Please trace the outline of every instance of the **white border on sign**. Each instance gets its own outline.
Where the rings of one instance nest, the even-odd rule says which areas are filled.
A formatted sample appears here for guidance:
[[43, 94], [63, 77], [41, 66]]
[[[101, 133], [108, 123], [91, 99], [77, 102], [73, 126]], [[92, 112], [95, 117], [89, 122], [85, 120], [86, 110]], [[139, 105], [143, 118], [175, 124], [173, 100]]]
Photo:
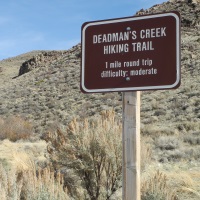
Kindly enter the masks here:
[[[115, 19], [107, 21], [93, 22], [89, 23], [83, 28], [82, 33], [82, 47], [84, 47], [82, 50], [82, 89], [86, 92], [90, 93], [94, 92], [108, 92], [127, 91], [134, 91], [147, 90], [165, 89], [169, 89], [174, 87], [179, 83], [180, 79], [180, 44], [179, 46], [180, 37], [179, 26], [180, 28], [179, 17], [174, 13], [165, 13], [161, 14], [147, 16], [135, 17], [119, 19]], [[176, 81], [175, 83], [171, 85], [151, 86], [136, 87], [116, 88], [94, 89], [87, 89], [84, 84], [85, 82], [85, 78], [84, 80], [85, 74], [85, 70], [84, 72], [85, 66], [85, 33], [86, 29], [90, 26], [103, 24], [107, 24], [121, 22], [134, 21], [144, 19], [148, 19], [161, 17], [165, 17], [167, 16], [173, 16], [176, 20], [176, 70], [177, 72]]]

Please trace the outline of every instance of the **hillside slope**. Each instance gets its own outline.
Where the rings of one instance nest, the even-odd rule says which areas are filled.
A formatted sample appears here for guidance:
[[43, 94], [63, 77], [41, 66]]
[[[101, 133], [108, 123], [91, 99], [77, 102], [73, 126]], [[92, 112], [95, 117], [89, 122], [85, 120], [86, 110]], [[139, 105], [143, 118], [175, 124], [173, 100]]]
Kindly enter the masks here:
[[[45, 131], [60, 126], [64, 126], [74, 117], [81, 118], [87, 116], [92, 116], [97, 115], [102, 111], [106, 109], [114, 109], [120, 118], [122, 111], [122, 101], [121, 93], [91, 94], [82, 94], [80, 91], [80, 55], [81, 47], [79, 43], [78, 45], [65, 52], [59, 52], [53, 57], [48, 56], [48, 53], [40, 52], [36, 55], [35, 52], [29, 53], [27, 57], [20, 58], [19, 61], [25, 62], [20, 69], [19, 64], [13, 65], [15, 58], [6, 60], [0, 62], [1, 69], [0, 76], [0, 116], [4, 117], [12, 115], [20, 115], [31, 121], [34, 125], [36, 133], [41, 134]], [[144, 134], [148, 134], [149, 130], [171, 132], [175, 130], [181, 131], [185, 133], [189, 131], [199, 131], [200, 117], [200, 44], [200, 5], [197, 0], [186, 1], [174, 0], [158, 5], [156, 5], [149, 9], [145, 10], [140, 10], [137, 15], [154, 13], [166, 11], [177, 10], [181, 13], [182, 19], [181, 51], [182, 51], [181, 61], [182, 81], [180, 88], [176, 90], [164, 91], [152, 91], [142, 92], [142, 104], [141, 108], [142, 128]], [[29, 66], [28, 70], [24, 70], [23, 66]]]

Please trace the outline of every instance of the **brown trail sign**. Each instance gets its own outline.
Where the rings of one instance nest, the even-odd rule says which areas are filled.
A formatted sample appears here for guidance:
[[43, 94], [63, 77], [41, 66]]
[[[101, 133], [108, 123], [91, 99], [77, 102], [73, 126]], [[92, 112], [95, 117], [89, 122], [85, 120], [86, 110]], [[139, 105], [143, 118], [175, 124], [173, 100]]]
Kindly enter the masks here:
[[81, 87], [83, 92], [88, 93], [100, 92], [144, 90], [169, 89], [178, 87], [180, 82], [180, 24], [179, 22], [180, 18], [178, 12], [173, 12], [169, 13], [166, 13], [151, 15], [109, 20], [85, 23], [82, 27], [82, 55], [81, 78]]
[[177, 88], [180, 84], [181, 73], [180, 72], [180, 14], [177, 12], [170, 12], [151, 15], [122, 18], [98, 21], [87, 22], [82, 25], [82, 40], [81, 85], [81, 89], [83, 93], [112, 92], [122, 91], [123, 92], [123, 200], [140, 200], [140, 92], [137, 91], [146, 90], [169, 89]]

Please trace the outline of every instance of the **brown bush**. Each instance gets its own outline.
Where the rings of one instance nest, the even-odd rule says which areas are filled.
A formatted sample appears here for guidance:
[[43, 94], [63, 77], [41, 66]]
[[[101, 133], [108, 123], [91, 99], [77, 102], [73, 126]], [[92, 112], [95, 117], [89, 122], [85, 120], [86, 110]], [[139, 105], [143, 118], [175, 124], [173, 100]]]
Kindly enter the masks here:
[[29, 139], [32, 135], [33, 137], [33, 127], [31, 123], [18, 116], [11, 116], [13, 117], [8, 117], [4, 119], [2, 117], [0, 120], [0, 138], [1, 140], [5, 139], [9, 139], [9, 140], [14, 142], [21, 139]]

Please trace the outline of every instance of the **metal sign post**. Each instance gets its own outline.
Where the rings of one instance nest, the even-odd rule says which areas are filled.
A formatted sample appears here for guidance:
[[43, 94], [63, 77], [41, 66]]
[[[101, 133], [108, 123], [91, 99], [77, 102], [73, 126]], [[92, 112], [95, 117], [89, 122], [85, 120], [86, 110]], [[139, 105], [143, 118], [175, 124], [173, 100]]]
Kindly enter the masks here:
[[123, 95], [123, 200], [140, 200], [140, 93], [141, 92], [138, 91], [134, 92], [124, 92]]

